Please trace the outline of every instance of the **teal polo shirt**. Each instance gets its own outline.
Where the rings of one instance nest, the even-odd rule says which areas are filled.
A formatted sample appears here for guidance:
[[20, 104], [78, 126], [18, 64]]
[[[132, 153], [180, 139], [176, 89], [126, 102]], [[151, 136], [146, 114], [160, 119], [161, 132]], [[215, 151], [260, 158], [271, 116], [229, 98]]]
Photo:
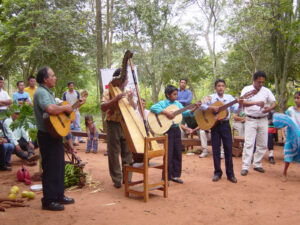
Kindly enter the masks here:
[[54, 94], [44, 85], [40, 85], [34, 94], [34, 112], [36, 120], [36, 123], [38, 130], [45, 132], [48, 132], [47, 129], [44, 124], [43, 118], [43, 114], [45, 111], [46, 107], [52, 104], [56, 104]]

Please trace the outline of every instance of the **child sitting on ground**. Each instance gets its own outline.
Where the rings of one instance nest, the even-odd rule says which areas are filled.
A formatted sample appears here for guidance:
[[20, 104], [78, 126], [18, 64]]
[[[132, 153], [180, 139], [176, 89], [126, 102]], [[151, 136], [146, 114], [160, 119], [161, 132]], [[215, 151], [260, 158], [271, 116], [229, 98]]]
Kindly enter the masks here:
[[98, 148], [98, 132], [93, 120], [93, 116], [91, 115], [87, 115], [86, 117], [85, 115], [85, 120], [86, 130], [88, 138], [86, 154], [87, 152], [88, 154], [93, 146], [93, 153], [95, 153], [96, 155]]

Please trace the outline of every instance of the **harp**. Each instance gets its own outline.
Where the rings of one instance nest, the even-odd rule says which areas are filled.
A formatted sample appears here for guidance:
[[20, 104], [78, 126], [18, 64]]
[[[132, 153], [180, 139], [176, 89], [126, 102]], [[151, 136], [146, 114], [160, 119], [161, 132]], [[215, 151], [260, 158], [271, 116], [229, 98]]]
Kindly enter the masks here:
[[[134, 109], [130, 104], [126, 98], [123, 98], [118, 101], [118, 106], [120, 110], [122, 116], [121, 125], [126, 138], [127, 143], [131, 152], [132, 152], [134, 162], [143, 162], [143, 157], [145, 145], [145, 137], [152, 137], [150, 133], [147, 130], [145, 123], [145, 117], [143, 122], [139, 117], [137, 113]], [[118, 86], [127, 80], [127, 69], [128, 61], [130, 61], [131, 68], [133, 72], [133, 67], [131, 59], [132, 58], [132, 54], [129, 50], [125, 52], [122, 63], [122, 68], [120, 76], [114, 78], [109, 84], [109, 92], [112, 98], [113, 98], [122, 92]], [[158, 143], [155, 141], [150, 141], [150, 146], [151, 150], [155, 151], [160, 149]], [[141, 103], [135, 77], [134, 78], [135, 84], [139, 102], [138, 102], [140, 110], [141, 108]], [[134, 71], [133, 74], [135, 76]]]

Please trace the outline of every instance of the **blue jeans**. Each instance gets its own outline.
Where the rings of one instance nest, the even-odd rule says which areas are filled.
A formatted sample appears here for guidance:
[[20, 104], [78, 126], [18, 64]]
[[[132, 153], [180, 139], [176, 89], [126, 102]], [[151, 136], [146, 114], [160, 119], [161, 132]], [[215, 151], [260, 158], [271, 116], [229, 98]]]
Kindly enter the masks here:
[[98, 132], [96, 132], [96, 134], [97, 140], [93, 140], [94, 137], [93, 134], [90, 134], [90, 138], [88, 139], [87, 146], [87, 152], [89, 152], [92, 148], [93, 146], [93, 151], [96, 152], [97, 152], [98, 148]]
[[11, 160], [11, 155], [14, 149], [14, 145], [11, 143], [3, 143], [4, 157], [5, 164], [9, 163]]
[[[75, 112], [75, 121], [71, 123], [71, 130], [76, 131], [81, 131], [80, 124], [80, 114], [79, 112]], [[72, 136], [72, 142], [75, 143], [76, 136]], [[78, 137], [78, 141], [81, 141], [82, 139], [82, 137]]]

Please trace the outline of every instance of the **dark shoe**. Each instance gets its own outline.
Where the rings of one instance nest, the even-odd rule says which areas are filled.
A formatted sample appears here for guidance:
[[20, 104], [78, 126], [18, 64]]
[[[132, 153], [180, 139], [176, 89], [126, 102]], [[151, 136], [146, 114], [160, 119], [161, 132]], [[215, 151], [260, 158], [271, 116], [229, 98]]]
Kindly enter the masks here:
[[183, 180], [182, 180], [178, 177], [175, 177], [171, 178], [172, 181], [178, 183], [183, 184]]
[[83, 140], [80, 140], [79, 143], [87, 143]]
[[242, 176], [246, 176], [248, 174], [248, 170], [242, 170], [241, 173]]
[[12, 167], [13, 166], [9, 163], [5, 163], [7, 164], [4, 166], [8, 167]]
[[86, 150], [86, 153], [90, 153], [90, 150]]
[[39, 155], [32, 155], [28, 157], [27, 160], [29, 162], [35, 161], [39, 159]]
[[10, 167], [5, 166], [1, 166], [0, 169], [0, 171], [12, 171], [12, 168]]
[[56, 211], [60, 211], [64, 210], [64, 206], [61, 204], [56, 202], [52, 202], [48, 205], [44, 205], [43, 204], [42, 209], [47, 210]]
[[104, 156], [108, 156], [107, 150], [104, 154]]
[[97, 154], [97, 151], [93, 151], [94, 154]]
[[227, 181], [228, 180], [233, 183], [237, 183], [237, 179], [233, 176], [229, 177], [227, 177]]
[[264, 173], [266, 171], [261, 167], [256, 167], [258, 168], [254, 168], [254, 170], [260, 172], [260, 173]]
[[114, 185], [115, 188], [121, 188], [121, 182], [115, 182]]
[[69, 198], [65, 196], [66, 197], [62, 197], [64, 198], [58, 200], [57, 202], [61, 204], [72, 204], [76, 201], [72, 198]]
[[221, 176], [215, 175], [214, 175], [212, 179], [213, 182], [216, 182], [221, 179]]
[[75, 143], [73, 143], [73, 146], [79, 146], [79, 144]]
[[275, 162], [274, 157], [269, 157], [269, 161], [271, 164], [275, 164]]

